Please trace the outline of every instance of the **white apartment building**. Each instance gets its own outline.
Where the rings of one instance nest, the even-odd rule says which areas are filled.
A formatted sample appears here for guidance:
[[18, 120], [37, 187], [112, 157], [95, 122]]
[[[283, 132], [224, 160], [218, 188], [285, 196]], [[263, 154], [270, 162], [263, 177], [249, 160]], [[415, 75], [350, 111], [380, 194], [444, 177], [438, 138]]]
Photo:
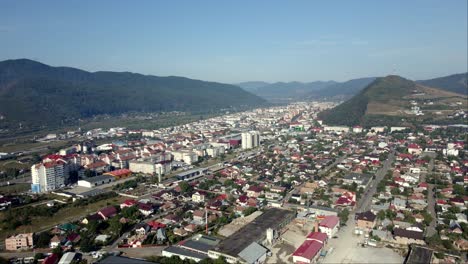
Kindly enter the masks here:
[[65, 178], [69, 175], [65, 175], [67, 170], [65, 169], [66, 163], [60, 160], [58, 161], [54, 161], [36, 164], [31, 167], [32, 181], [31, 190], [35, 193], [47, 192], [52, 191], [63, 186], [65, 182]]
[[349, 132], [350, 128], [345, 126], [323, 126], [324, 130], [325, 131], [342, 132]]
[[216, 147], [212, 146], [214, 147], [208, 148], [206, 150], [207, 155], [213, 158], [215, 158], [225, 153], [225, 148], [222, 146]]
[[259, 146], [260, 142], [260, 133], [257, 131], [251, 131], [249, 132], [245, 132], [241, 134], [241, 137], [242, 149], [249, 149], [254, 148]]
[[153, 174], [162, 175], [167, 173], [171, 171], [171, 162], [163, 162], [165, 161], [158, 162], [153, 161], [155, 160], [148, 159], [144, 159], [146, 160], [133, 160], [129, 162], [129, 169], [133, 172], [148, 174]]
[[173, 157], [174, 155], [174, 160], [177, 161], [182, 161], [188, 164], [192, 164], [198, 161], [198, 155], [193, 151], [181, 150], [183, 151], [176, 151], [172, 152]]

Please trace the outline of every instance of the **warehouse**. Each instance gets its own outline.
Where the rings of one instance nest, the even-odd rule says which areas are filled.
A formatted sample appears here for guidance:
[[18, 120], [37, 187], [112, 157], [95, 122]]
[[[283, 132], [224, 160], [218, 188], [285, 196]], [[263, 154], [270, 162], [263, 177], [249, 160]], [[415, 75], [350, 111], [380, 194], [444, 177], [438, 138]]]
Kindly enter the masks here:
[[97, 176], [88, 178], [84, 180], [79, 180], [77, 184], [78, 184], [78, 186], [90, 188], [105, 184], [113, 182], [115, 179], [114, 177], [105, 175], [101, 175], [103, 176]]
[[223, 241], [214, 249], [209, 251], [208, 254], [210, 258], [216, 259], [220, 256], [224, 256], [229, 263], [244, 262], [248, 261], [240, 257], [241, 252], [255, 242], [261, 245], [266, 245], [266, 239], [267, 229], [271, 228], [277, 233], [289, 223], [290, 223], [295, 216], [295, 212], [276, 208], [272, 208], [265, 211], [262, 215], [258, 216], [255, 220], [243, 227]]

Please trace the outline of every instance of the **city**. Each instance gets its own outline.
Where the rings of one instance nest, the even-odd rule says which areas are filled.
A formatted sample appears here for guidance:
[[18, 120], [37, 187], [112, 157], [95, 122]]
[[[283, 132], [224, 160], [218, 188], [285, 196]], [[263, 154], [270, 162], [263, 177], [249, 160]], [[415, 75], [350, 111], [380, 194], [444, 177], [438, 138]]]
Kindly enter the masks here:
[[[32, 196], [26, 192], [2, 197], [4, 240], [4, 249], [25, 252], [20, 254], [33, 259], [31, 248], [38, 254], [75, 247], [90, 260], [117, 253], [127, 257], [144, 258], [179, 258], [197, 262], [210, 258], [216, 260], [221, 257], [230, 263], [242, 262], [297, 263], [316, 261], [323, 263], [348, 262], [362, 262], [370, 258], [383, 263], [403, 262], [407, 254], [434, 255], [440, 262], [465, 260], [456, 251], [466, 251], [467, 243], [463, 238], [467, 223], [464, 185], [468, 179], [464, 172], [468, 164], [457, 156], [466, 148], [458, 133], [467, 129], [466, 125], [409, 127], [363, 127], [327, 126], [316, 116], [319, 111], [332, 107], [334, 103], [302, 102], [280, 107], [272, 107], [225, 115], [184, 125], [156, 130], [129, 130], [124, 128], [96, 129], [88, 131], [74, 131], [48, 136], [48, 141], [58, 141], [72, 137], [82, 143], [65, 147], [55, 153], [43, 156], [41, 161], [31, 167], [31, 179], [21, 179], [31, 184]], [[439, 251], [451, 250], [452, 255]], [[0, 253], [8, 257], [12, 253]]]
[[41, 1], [2, 1], [0, 12], [0, 264], [362, 264], [460, 264], [468, 262], [468, 0], [267, 1], [263, 0], [135, 1], [93, 0], [67, 1], [45, 0]]

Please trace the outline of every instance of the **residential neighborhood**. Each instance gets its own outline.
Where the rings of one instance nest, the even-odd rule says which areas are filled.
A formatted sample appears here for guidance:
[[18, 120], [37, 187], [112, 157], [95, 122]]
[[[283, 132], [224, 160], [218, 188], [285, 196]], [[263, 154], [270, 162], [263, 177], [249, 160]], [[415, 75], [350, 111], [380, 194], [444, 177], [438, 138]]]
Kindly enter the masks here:
[[326, 126], [316, 113], [335, 105], [322, 102], [301, 102], [228, 114], [183, 125], [151, 130], [118, 128], [72, 131], [49, 138], [75, 137], [78, 143], [41, 156], [30, 168], [30, 190], [20, 193], [0, 194], [2, 246], [1, 256], [15, 256], [14, 263], [72, 263], [63, 261], [70, 259], [78, 263], [166, 263], [169, 259], [195, 263], [308, 263], [365, 262], [370, 259], [380, 263], [405, 263], [416, 254], [424, 254], [428, 263], [465, 263], [468, 246], [467, 204], [468, 162], [466, 136], [467, 125], [406, 127], [352, 127]]

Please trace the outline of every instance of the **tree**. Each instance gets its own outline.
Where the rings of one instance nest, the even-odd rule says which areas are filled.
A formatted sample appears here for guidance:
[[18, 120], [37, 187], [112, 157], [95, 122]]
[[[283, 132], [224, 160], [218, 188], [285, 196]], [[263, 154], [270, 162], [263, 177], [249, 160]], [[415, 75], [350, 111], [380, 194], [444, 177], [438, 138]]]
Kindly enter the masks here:
[[384, 220], [386, 217], [386, 212], [384, 210], [380, 210], [377, 214], [377, 219], [382, 220]]
[[338, 217], [340, 218], [340, 222], [343, 226], [348, 220], [349, 216], [349, 210], [345, 208], [346, 209], [341, 210], [338, 214]]
[[53, 253], [59, 256], [59, 259], [63, 254], [63, 250], [61, 246], [59, 244], [57, 247], [52, 250], [52, 254]]
[[137, 207], [136, 206], [132, 206], [130, 207], [124, 207], [126, 208], [122, 209], [121, 214], [123, 217], [133, 219], [137, 219], [140, 213]]
[[41, 259], [45, 258], [45, 257], [43, 253], [36, 253], [34, 256], [34, 263], [38, 263], [38, 260]]
[[397, 214], [395, 214], [397, 213], [389, 209], [387, 209], [386, 212], [386, 217], [391, 220], [393, 221], [395, 218]]
[[453, 187], [453, 192], [455, 195], [464, 196], [466, 194], [466, 190], [465, 190], [464, 186], [456, 184], [454, 184]]
[[257, 211], [257, 208], [255, 207], [249, 207], [245, 209], [244, 209], [242, 213], [243, 213], [244, 216], [247, 216], [251, 214], [256, 211]]
[[37, 237], [37, 241], [36, 239], [35, 245], [39, 248], [45, 248], [49, 247], [49, 244], [51, 239], [51, 235], [47, 232], [41, 232]]
[[109, 228], [112, 233], [117, 235], [120, 236], [123, 228], [123, 224], [119, 221], [118, 217], [114, 217], [109, 220]]
[[178, 185], [181, 189], [182, 194], [183, 193], [187, 193], [187, 192], [191, 191], [192, 187], [185, 181], [181, 181], [181, 183], [180, 181]]
[[426, 226], [429, 226], [433, 219], [433, 218], [427, 211], [423, 211], [421, 212], [422, 214], [424, 219], [423, 221]]
[[94, 250], [94, 246], [91, 241], [88, 237], [84, 237], [86, 238], [81, 239], [80, 246], [80, 251], [85, 252], [89, 252]]

